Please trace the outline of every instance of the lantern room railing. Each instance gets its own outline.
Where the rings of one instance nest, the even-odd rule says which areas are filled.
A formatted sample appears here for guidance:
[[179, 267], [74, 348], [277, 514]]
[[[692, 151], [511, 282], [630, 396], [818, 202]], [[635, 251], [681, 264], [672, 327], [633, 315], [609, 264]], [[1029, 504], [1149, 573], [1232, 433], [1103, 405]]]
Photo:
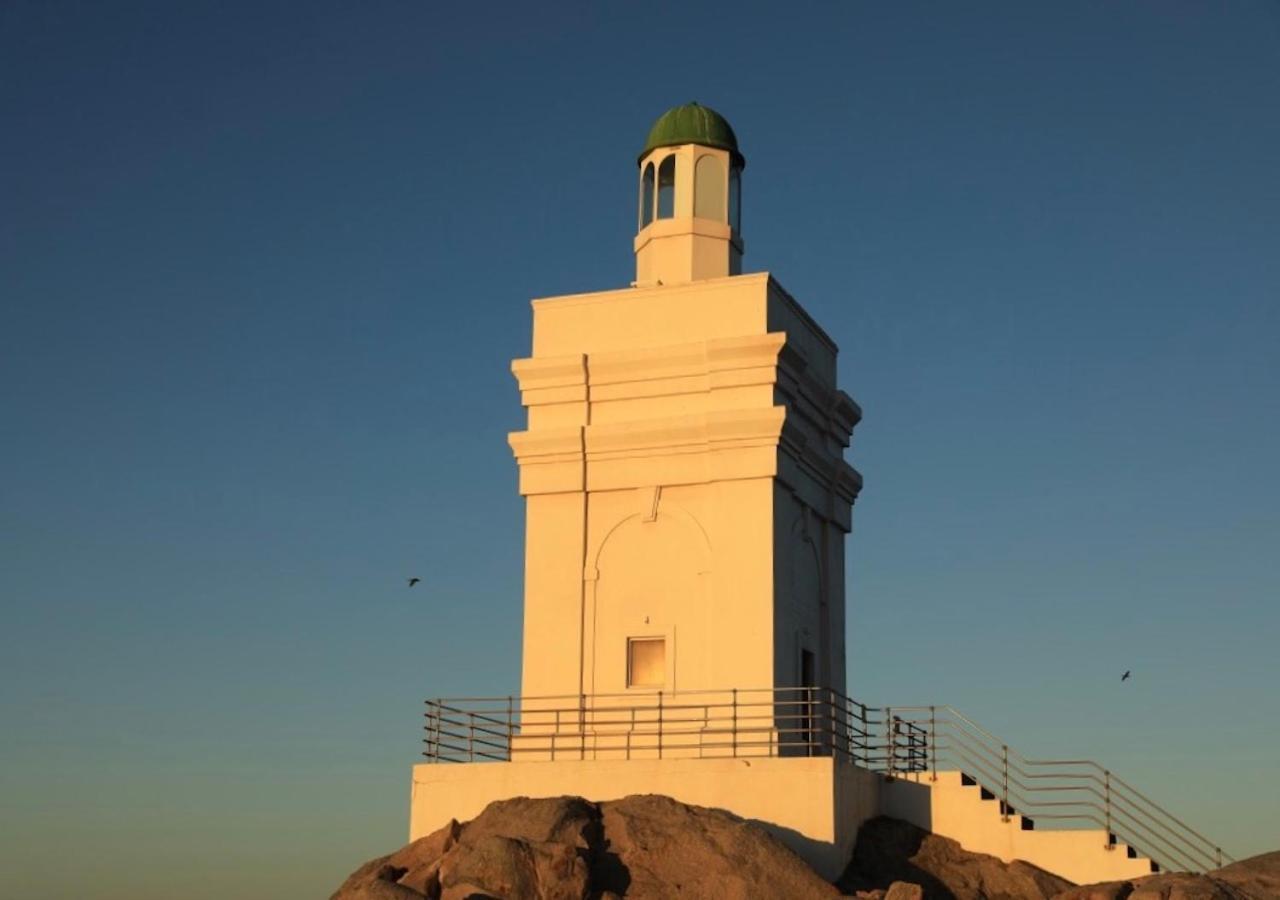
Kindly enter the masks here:
[[1221, 848], [1093, 760], [1042, 760], [1028, 759], [951, 707], [871, 707], [830, 689], [811, 687], [520, 697], [426, 700], [425, 757], [432, 763], [632, 759], [837, 756], [890, 779], [936, 780], [939, 771], [960, 771], [962, 779], [993, 801], [1004, 819], [1020, 818], [1022, 828], [1034, 828], [1037, 821], [1056, 829], [1103, 829], [1109, 850], [1123, 843], [1167, 869], [1206, 871], [1233, 860]]

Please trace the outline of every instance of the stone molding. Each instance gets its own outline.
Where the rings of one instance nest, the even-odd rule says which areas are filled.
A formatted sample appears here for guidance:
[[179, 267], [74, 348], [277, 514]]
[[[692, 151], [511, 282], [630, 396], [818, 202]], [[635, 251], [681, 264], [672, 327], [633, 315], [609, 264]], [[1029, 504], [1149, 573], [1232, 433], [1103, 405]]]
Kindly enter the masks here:
[[[519, 465], [521, 494], [608, 490], [779, 476], [818, 513], [848, 529], [850, 505], [861, 487], [861, 476], [840, 456], [862, 412], [846, 393], [825, 387], [781, 332], [704, 341], [649, 349], [522, 359], [511, 364], [526, 407], [566, 404], [577, 424], [513, 432], [508, 439]], [[710, 409], [687, 415], [591, 424], [591, 403], [680, 396], [708, 395]], [[717, 408], [717, 390], [774, 385], [776, 405], [742, 408]], [[779, 451], [791, 461], [782, 466]]]

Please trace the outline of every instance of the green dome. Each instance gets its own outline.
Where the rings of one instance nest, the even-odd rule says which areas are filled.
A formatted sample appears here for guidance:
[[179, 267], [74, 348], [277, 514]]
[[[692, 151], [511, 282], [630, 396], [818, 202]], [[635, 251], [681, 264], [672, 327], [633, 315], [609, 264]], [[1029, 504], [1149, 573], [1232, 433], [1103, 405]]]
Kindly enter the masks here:
[[735, 163], [740, 167], [745, 165], [745, 160], [739, 150], [736, 136], [725, 118], [710, 108], [692, 102], [671, 109], [660, 116], [651, 128], [640, 156], [642, 158], [656, 148], [694, 143], [726, 150], [730, 153]]

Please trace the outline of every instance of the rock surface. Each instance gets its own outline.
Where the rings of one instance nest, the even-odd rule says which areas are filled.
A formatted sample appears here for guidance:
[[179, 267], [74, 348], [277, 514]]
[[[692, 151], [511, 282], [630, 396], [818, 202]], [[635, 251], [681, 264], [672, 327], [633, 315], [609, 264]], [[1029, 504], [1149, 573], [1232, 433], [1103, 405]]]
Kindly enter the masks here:
[[1252, 857], [1219, 869], [1211, 875], [1245, 892], [1249, 895], [1275, 900], [1280, 897], [1280, 851], [1274, 851]]
[[[571, 797], [534, 800], [523, 798], [494, 802], [469, 824], [454, 823], [393, 853], [362, 865], [333, 896], [331, 900], [458, 900], [484, 898], [511, 900], [582, 900], [599, 897], [662, 898], [681, 896], [746, 900], [750, 898], [833, 898], [839, 892], [779, 841], [759, 827], [723, 811], [688, 806], [663, 796], [644, 795], [598, 804]], [[915, 900], [907, 887], [895, 900]]]
[[902, 821], [881, 817], [868, 821], [860, 830], [852, 860], [839, 882], [840, 888], [851, 893], [888, 890], [885, 896], [889, 900], [895, 882], [919, 885], [924, 900], [1046, 900], [1074, 886], [1070, 882], [1022, 861], [1007, 864], [992, 856], [964, 851], [956, 841], [935, 835]]
[[1005, 864], [994, 857], [965, 851], [954, 841], [889, 818], [872, 819], [860, 829], [856, 850], [837, 890], [765, 830], [724, 811], [688, 806], [663, 796], [642, 795], [596, 804], [575, 796], [546, 799], [517, 798], [492, 803], [470, 823], [451, 822], [441, 830], [357, 868], [330, 900], [607, 900], [673, 898], [834, 898], [843, 891], [857, 900], [1280, 900], [1280, 851], [1261, 855], [1206, 874], [1171, 873], [1080, 887], [1022, 861]]
[[1280, 896], [1280, 851], [1253, 857], [1205, 874], [1175, 873], [1160, 874], [1132, 880], [1076, 887], [1060, 894], [1052, 900], [1277, 900]]

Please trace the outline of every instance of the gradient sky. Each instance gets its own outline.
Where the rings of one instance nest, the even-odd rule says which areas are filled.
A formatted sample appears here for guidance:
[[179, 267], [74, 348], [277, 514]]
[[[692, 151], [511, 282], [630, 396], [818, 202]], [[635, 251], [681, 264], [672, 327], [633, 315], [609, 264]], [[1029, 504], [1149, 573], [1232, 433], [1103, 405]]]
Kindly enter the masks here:
[[849, 457], [867, 479], [848, 544], [850, 692], [869, 703], [952, 703], [1029, 755], [1094, 756], [1240, 856], [1280, 847], [1280, 476], [1280, 5], [1274, 2], [741, 3], [115, 2], [2, 1], [0, 16], [0, 896], [95, 899], [325, 897], [358, 862], [403, 843], [423, 697], [518, 692], [523, 521], [506, 433], [523, 425], [509, 360], [529, 353], [530, 297], [625, 286], [633, 277], [635, 157], [654, 117], [695, 98], [730, 118], [748, 160], [743, 200], [747, 271], [772, 271], [841, 345], [841, 383], [866, 410]]

